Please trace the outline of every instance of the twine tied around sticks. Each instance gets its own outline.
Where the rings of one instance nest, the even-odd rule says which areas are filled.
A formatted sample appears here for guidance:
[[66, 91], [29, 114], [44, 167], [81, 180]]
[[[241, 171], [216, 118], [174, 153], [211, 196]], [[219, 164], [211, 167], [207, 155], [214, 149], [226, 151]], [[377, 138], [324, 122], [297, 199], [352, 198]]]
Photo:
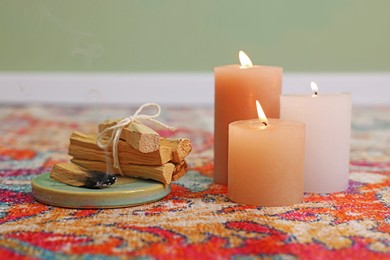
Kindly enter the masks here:
[[[167, 125], [155, 119], [159, 116], [161, 112], [161, 108], [158, 104], [154, 103], [146, 103], [141, 105], [138, 109], [133, 115], [128, 117], [121, 120], [115, 125], [107, 128], [100, 132], [97, 138], [96, 142], [98, 146], [106, 151], [107, 151], [112, 142], [112, 150], [114, 162], [113, 163], [113, 167], [118, 169], [120, 174], [122, 174], [119, 161], [118, 152], [118, 145], [121, 133], [124, 127], [133, 122], [139, 122], [143, 120], [149, 121], [172, 131], [176, 130], [176, 128]], [[153, 107], [157, 108], [157, 112], [152, 115], [140, 114], [142, 110], [147, 107]], [[108, 140], [105, 136], [108, 136], [111, 130], [111, 135]]]

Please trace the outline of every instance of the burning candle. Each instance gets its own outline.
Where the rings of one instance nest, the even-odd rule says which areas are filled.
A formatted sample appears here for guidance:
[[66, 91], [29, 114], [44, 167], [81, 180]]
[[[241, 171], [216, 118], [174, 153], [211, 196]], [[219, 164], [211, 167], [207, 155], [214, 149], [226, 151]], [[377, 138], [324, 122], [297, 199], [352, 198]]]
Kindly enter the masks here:
[[261, 108], [260, 103], [257, 102], [259, 119], [247, 120], [232, 122], [229, 126], [228, 181], [228, 195], [231, 200], [237, 203], [260, 206], [286, 206], [295, 204], [303, 201], [303, 180], [304, 158], [304, 137], [305, 127], [303, 123], [288, 120], [272, 119], [267, 120]]
[[280, 99], [283, 69], [279, 67], [263, 66], [252, 65], [252, 62], [244, 52], [240, 51], [239, 56], [241, 65], [228, 65], [215, 68], [215, 106], [214, 149], [214, 179], [216, 183], [227, 185], [228, 180], [227, 171], [228, 147], [228, 124], [234, 121], [255, 118], [256, 116], [255, 100], [261, 100], [265, 113], [270, 117], [279, 118], [280, 106]]
[[313, 93], [305, 95], [285, 95], [281, 96], [281, 118], [300, 121], [306, 124], [305, 150], [304, 191], [308, 192], [325, 193], [343, 191], [347, 189], [348, 184], [351, 122], [351, 95], [348, 93], [324, 94], [319, 91], [316, 84], [311, 82]]

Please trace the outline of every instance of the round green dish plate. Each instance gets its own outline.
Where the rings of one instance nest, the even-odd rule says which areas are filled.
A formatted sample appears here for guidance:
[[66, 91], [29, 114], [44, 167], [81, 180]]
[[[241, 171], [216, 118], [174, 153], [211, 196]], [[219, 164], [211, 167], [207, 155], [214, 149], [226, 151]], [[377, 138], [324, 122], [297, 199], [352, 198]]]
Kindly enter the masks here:
[[71, 186], [52, 179], [49, 173], [44, 173], [32, 179], [32, 194], [37, 200], [45, 204], [62, 207], [71, 208], [113, 208], [126, 207], [138, 205], [156, 201], [161, 199], [170, 193], [170, 186], [165, 186], [161, 183], [152, 180], [148, 180], [125, 177], [117, 177], [116, 183], [109, 187], [100, 189], [91, 189]]

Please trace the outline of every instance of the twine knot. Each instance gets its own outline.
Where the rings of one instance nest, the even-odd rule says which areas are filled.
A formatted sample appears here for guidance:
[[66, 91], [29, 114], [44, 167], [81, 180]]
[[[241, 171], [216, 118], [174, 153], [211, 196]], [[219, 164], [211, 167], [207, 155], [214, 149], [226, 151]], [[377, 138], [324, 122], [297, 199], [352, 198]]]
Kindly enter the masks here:
[[[161, 108], [158, 104], [154, 103], [145, 103], [139, 107], [137, 111], [131, 116], [124, 118], [114, 125], [105, 129], [98, 134], [96, 143], [99, 147], [107, 152], [109, 146], [112, 144], [112, 152], [114, 161], [113, 163], [113, 167], [118, 169], [121, 175], [122, 173], [119, 162], [118, 151], [118, 145], [121, 133], [124, 127], [133, 122], [140, 122], [143, 120], [149, 121], [172, 131], [176, 130], [176, 128], [167, 125], [155, 119], [159, 116], [161, 112]], [[157, 112], [151, 115], [141, 114], [141, 111], [147, 107], [153, 107], [157, 108]], [[107, 140], [107, 135], [109, 137]], [[109, 134], [111, 131], [111, 135]]]

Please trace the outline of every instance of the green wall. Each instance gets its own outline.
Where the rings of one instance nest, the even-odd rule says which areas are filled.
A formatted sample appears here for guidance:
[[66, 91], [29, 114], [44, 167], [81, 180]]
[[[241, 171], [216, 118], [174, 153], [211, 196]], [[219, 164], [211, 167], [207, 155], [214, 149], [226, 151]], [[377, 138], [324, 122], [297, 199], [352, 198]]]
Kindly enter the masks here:
[[159, 1], [81, 0], [0, 0], [0, 71], [39, 71], [112, 72], [211, 72], [214, 66], [238, 62], [238, 52], [241, 48], [250, 56], [255, 64], [262, 64], [283, 66], [285, 71], [302, 72], [331, 72], [390, 71], [390, 0], [284, 0], [255, 1], [207, 0], [190, 1], [180, 0]]

